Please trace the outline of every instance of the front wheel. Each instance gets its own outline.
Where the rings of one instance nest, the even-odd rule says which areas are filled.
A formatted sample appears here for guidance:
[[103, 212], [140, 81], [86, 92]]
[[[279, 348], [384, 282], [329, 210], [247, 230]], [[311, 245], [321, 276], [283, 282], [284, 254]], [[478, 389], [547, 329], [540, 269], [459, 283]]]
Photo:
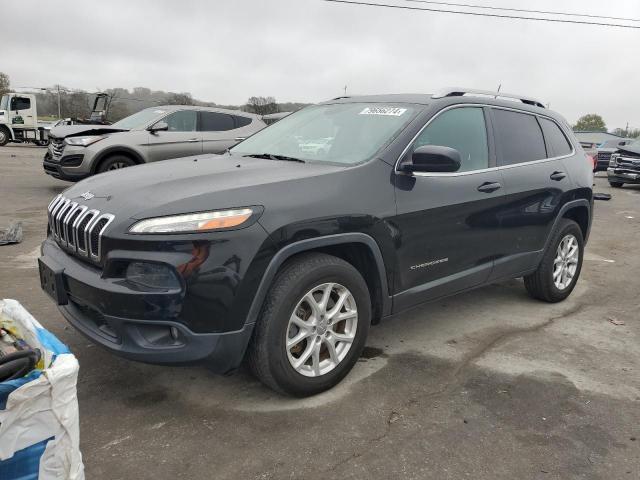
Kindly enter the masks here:
[[136, 165], [136, 162], [130, 158], [122, 155], [114, 155], [102, 161], [97, 170], [97, 173], [103, 173], [109, 171], [116, 170]]
[[620, 188], [624, 185], [623, 182], [617, 182], [609, 181], [610, 186], [614, 188]]
[[5, 146], [10, 140], [10, 135], [6, 128], [4, 128], [0, 127], [0, 146]]
[[328, 389], [340, 382], [352, 368], [362, 352], [367, 336], [371, 320], [371, 302], [368, 287], [361, 275], [352, 265], [336, 257], [318, 253], [302, 255], [288, 263], [278, 275], [266, 299], [251, 342], [248, 359], [252, 371], [263, 383], [277, 391], [300, 397], [316, 394]]
[[537, 270], [524, 278], [525, 286], [529, 294], [537, 299], [552, 303], [561, 301], [568, 297], [574, 288], [579, 277], [583, 260], [584, 248], [584, 242], [582, 232], [578, 224], [573, 220], [562, 218], [556, 230]]

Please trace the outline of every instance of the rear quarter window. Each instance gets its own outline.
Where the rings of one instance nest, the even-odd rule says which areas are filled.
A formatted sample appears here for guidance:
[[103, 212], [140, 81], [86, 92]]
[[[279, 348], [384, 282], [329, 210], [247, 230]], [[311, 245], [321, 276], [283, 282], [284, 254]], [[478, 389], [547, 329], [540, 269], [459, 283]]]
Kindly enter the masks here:
[[550, 151], [550, 156], [562, 156], [570, 154], [572, 151], [571, 145], [559, 126], [554, 121], [540, 117], [540, 122], [548, 148]]
[[252, 119], [247, 117], [241, 116], [233, 116], [235, 122], [236, 128], [240, 128], [249, 125], [252, 121]]
[[534, 115], [507, 110], [493, 109], [493, 114], [495, 137], [499, 154], [498, 162], [499, 166], [528, 162], [547, 158], [547, 154], [542, 131]]

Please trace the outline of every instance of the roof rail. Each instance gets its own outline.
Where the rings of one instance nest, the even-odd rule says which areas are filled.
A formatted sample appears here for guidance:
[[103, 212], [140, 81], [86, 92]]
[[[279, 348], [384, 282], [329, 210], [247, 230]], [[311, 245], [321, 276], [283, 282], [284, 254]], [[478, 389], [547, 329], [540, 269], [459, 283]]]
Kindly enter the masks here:
[[506, 98], [518, 100], [526, 104], [542, 108], [546, 108], [541, 101], [520, 95], [506, 93], [494, 91], [480, 90], [456, 87], [454, 88], [446, 88], [439, 91], [432, 95], [432, 98], [436, 99], [440, 98], [458, 96], [471, 95], [490, 96], [496, 98]]

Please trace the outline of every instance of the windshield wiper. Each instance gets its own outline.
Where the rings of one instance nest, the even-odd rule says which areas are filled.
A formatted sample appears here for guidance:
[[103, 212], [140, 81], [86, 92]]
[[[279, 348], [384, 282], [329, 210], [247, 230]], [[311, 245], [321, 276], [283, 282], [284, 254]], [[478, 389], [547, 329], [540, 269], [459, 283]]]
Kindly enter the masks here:
[[248, 157], [264, 159], [277, 160], [288, 161], [302, 163], [306, 163], [305, 160], [299, 159], [298, 158], [281, 155], [266, 153], [261, 153], [259, 154], [251, 154], [243, 155], [243, 157]]

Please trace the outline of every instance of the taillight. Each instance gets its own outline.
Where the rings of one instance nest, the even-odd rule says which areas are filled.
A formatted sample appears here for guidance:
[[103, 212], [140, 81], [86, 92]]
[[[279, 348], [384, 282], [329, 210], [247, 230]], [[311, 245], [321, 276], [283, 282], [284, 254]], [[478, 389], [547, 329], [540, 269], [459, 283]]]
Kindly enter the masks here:
[[590, 156], [592, 155], [585, 154], [589, 163], [591, 164], [592, 170], [595, 170], [596, 168], [597, 162], [595, 158], [596, 157]]

